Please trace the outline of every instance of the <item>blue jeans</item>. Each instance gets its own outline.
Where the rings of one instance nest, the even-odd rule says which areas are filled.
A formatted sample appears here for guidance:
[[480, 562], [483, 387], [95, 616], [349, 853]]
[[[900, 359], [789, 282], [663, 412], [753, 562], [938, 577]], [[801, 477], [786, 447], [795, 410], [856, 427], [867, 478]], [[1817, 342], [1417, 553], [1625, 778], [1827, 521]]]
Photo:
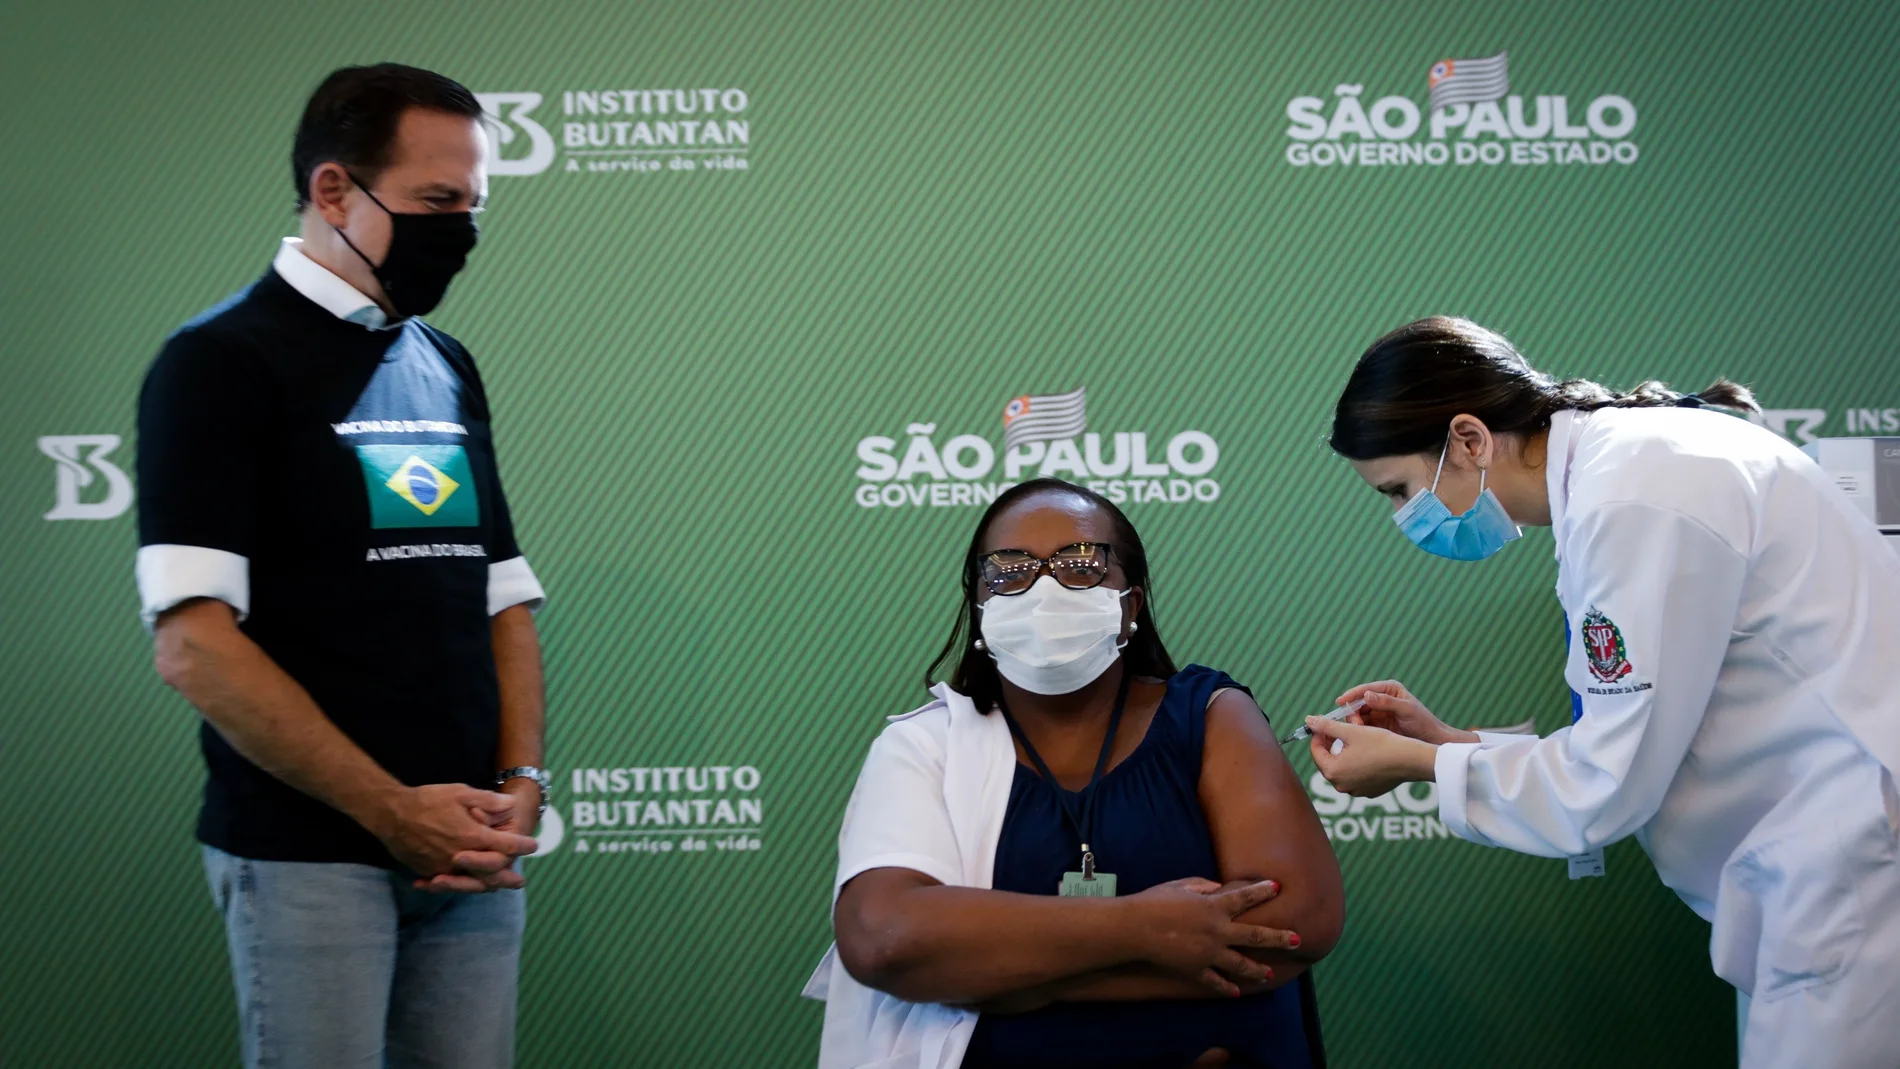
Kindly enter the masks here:
[[241, 1023], [243, 1063], [246, 1067], [405, 1069], [505, 1069], [512, 1064], [519, 950], [525, 919], [524, 892], [512, 890], [479, 895], [435, 895], [415, 890], [407, 876], [363, 864], [253, 861], [204, 846], [203, 858], [214, 901], [224, 918]]

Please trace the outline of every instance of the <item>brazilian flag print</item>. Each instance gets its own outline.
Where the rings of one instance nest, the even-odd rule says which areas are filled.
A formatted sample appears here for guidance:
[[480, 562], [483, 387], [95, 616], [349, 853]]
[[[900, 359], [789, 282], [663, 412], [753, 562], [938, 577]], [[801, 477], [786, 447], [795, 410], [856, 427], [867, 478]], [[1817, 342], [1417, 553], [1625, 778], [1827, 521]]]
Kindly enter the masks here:
[[407, 528], [467, 527], [479, 524], [479, 501], [465, 450], [460, 446], [438, 445], [365, 445], [356, 447], [369, 498], [372, 529]]

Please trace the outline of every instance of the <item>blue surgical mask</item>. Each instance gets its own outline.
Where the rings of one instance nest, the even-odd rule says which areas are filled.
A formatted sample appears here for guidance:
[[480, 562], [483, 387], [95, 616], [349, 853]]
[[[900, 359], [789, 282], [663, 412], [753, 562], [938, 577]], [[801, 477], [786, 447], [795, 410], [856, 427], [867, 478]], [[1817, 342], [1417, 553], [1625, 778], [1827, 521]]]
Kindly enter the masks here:
[[1412, 542], [1426, 551], [1448, 559], [1463, 561], [1479, 561], [1494, 555], [1507, 543], [1520, 538], [1521, 532], [1494, 494], [1484, 487], [1485, 472], [1480, 468], [1480, 492], [1472, 508], [1461, 515], [1453, 515], [1435, 491], [1441, 476], [1446, 452], [1442, 451], [1432, 487], [1417, 494], [1395, 513], [1394, 521]]

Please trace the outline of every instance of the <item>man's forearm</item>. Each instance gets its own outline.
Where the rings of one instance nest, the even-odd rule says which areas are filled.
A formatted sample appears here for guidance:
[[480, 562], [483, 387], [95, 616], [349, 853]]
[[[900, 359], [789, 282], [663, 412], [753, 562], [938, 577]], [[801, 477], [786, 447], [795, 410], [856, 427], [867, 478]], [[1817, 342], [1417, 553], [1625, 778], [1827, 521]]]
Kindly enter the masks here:
[[241, 755], [274, 777], [339, 810], [372, 831], [403, 785], [375, 762], [328, 719], [307, 692], [236, 626], [233, 610], [219, 601], [194, 601], [173, 610], [159, 620], [156, 636], [158, 670], [168, 683], [178, 690]]
[[[545, 695], [541, 651], [531, 612], [525, 605], [515, 605], [495, 615], [490, 625], [500, 693], [500, 735], [495, 761], [497, 770], [521, 766], [541, 767], [544, 761]], [[532, 808], [527, 813], [526, 827], [533, 827]]]

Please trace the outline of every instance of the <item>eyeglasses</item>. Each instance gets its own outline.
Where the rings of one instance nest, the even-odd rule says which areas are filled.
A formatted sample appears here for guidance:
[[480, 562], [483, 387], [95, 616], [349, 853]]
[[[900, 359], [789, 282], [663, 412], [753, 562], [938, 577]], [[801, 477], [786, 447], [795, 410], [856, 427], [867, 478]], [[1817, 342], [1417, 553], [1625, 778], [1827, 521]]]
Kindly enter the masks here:
[[1047, 558], [1039, 558], [1025, 550], [1005, 549], [985, 554], [980, 561], [982, 582], [991, 593], [1003, 596], [1017, 595], [1029, 590], [1045, 570], [1061, 585], [1069, 589], [1084, 590], [1098, 586], [1107, 578], [1112, 547], [1106, 543], [1078, 542], [1062, 548]]

